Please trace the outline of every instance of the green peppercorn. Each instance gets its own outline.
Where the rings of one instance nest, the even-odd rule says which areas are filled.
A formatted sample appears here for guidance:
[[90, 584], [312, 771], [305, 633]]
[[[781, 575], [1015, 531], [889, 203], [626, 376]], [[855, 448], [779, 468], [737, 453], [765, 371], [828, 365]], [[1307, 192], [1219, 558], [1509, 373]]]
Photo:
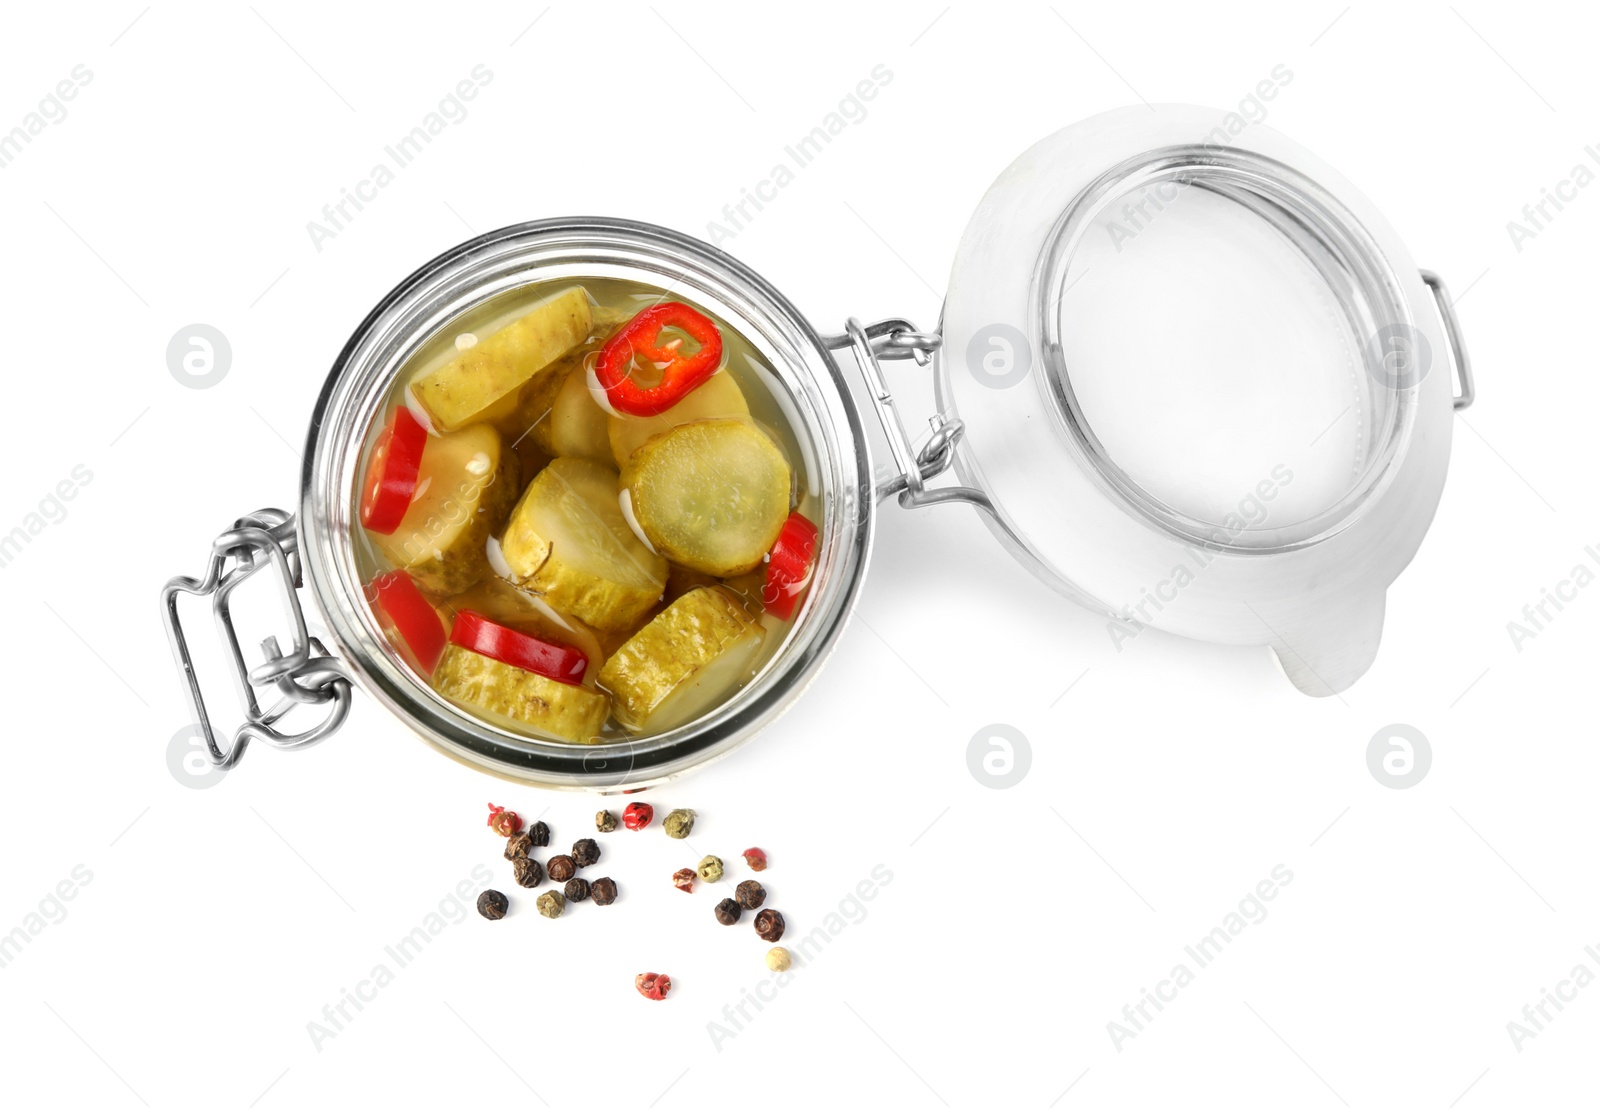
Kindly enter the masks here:
[[703, 881], [712, 883], [720, 881], [723, 877], [724, 869], [722, 860], [714, 855], [707, 855], [697, 865], [696, 872]]
[[562, 893], [554, 890], [549, 890], [539, 896], [536, 901], [537, 909], [543, 916], [553, 919], [561, 916], [565, 906], [565, 900]]
[[484, 918], [492, 921], [502, 919], [506, 914], [509, 903], [505, 895], [498, 890], [484, 890], [479, 896], [476, 904], [477, 910]]
[[735, 898], [742, 907], [749, 910], [759, 909], [766, 900], [766, 892], [760, 884], [753, 880], [747, 880], [738, 884], [735, 889]]
[[675, 809], [669, 813], [663, 822], [663, 828], [669, 837], [675, 839], [684, 839], [692, 832], [696, 816], [695, 810], [690, 809]]
[[719, 923], [725, 926], [737, 924], [742, 915], [743, 909], [736, 901], [730, 898], [726, 898], [718, 902], [714, 909], [714, 916]]
[[590, 887], [590, 898], [595, 905], [605, 906], [614, 902], [617, 897], [617, 887], [614, 881], [607, 876], [594, 881]]
[[601, 833], [609, 833], [615, 831], [618, 822], [615, 815], [608, 810], [602, 810], [597, 813], [595, 818], [597, 831]]

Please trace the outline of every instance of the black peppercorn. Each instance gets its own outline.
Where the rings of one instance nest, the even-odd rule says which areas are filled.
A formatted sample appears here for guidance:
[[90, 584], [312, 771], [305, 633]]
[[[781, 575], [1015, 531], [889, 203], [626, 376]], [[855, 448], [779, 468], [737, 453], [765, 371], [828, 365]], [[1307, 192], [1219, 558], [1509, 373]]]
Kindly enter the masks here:
[[735, 889], [735, 897], [739, 905], [745, 909], [752, 910], [759, 909], [766, 900], [766, 892], [760, 884], [753, 880], [747, 880], [738, 884]]
[[726, 898], [718, 902], [714, 909], [714, 915], [719, 923], [726, 926], [738, 923], [742, 915], [743, 909], [738, 902], [730, 898]]
[[589, 895], [594, 904], [604, 906], [613, 903], [617, 896], [617, 887], [614, 881], [607, 876], [594, 881], [590, 886]]
[[600, 857], [600, 849], [598, 844], [594, 839], [584, 838], [573, 843], [571, 856], [579, 868], [594, 865]]
[[539, 821], [529, 826], [528, 833], [534, 847], [547, 847], [550, 842], [550, 829], [546, 823]]
[[565, 883], [564, 890], [565, 899], [570, 902], [580, 902], [585, 900], [590, 896], [591, 887], [589, 882], [581, 878], [574, 877]]
[[504, 855], [507, 860], [514, 860], [528, 857], [533, 844], [531, 837], [524, 832], [512, 836], [508, 839]]
[[754, 923], [756, 931], [760, 938], [769, 943], [775, 943], [780, 940], [784, 933], [785, 925], [783, 916], [774, 909], [764, 909], [757, 914]]
[[492, 921], [501, 919], [505, 916], [509, 906], [508, 900], [504, 894], [496, 890], [484, 890], [479, 896], [476, 905], [478, 911], [484, 918]]
[[558, 855], [549, 859], [545, 868], [552, 882], [563, 883], [573, 878], [577, 870], [577, 865], [571, 856]]
[[542, 873], [539, 863], [535, 860], [528, 858], [518, 858], [513, 860], [513, 869], [515, 880], [521, 887], [530, 888], [538, 886], [542, 880]]
[[607, 810], [602, 810], [596, 813], [596, 829], [601, 833], [609, 833], [615, 831], [617, 824], [617, 820], [614, 814]]

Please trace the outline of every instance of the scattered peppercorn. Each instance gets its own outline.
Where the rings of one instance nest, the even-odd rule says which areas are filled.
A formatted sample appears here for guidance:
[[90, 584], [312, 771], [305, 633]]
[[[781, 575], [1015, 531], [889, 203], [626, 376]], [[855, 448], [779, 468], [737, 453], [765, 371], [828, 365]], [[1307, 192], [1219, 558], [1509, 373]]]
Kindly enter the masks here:
[[683, 892], [691, 892], [697, 877], [696, 871], [690, 868], [683, 868], [673, 873], [673, 884]]
[[541, 867], [537, 861], [529, 858], [519, 858], [513, 860], [513, 869], [516, 882], [521, 886], [527, 888], [533, 888], [539, 885], [543, 879]]
[[528, 857], [533, 845], [531, 837], [525, 832], [512, 835], [508, 840], [504, 855], [507, 860], [514, 860]]
[[723, 861], [715, 855], [706, 855], [697, 865], [696, 872], [702, 880], [713, 883], [721, 880], [724, 872]]
[[635, 985], [640, 994], [649, 999], [655, 1001], [663, 1000], [671, 988], [671, 980], [669, 976], [652, 972], [636, 975]]
[[755, 910], [760, 908], [766, 900], [766, 892], [762, 886], [754, 880], [747, 880], [738, 884], [735, 889], [735, 898], [742, 907], [749, 910]]
[[617, 887], [614, 881], [607, 876], [594, 881], [590, 887], [590, 899], [597, 905], [605, 906], [615, 902], [617, 895]]
[[577, 865], [571, 856], [558, 855], [549, 859], [545, 868], [552, 882], [563, 883], [573, 878], [577, 870]]
[[573, 845], [571, 856], [579, 868], [595, 865], [600, 856], [600, 848], [597, 841], [587, 838], [577, 840]]
[[543, 916], [553, 919], [559, 917], [565, 909], [565, 899], [559, 891], [549, 890], [539, 896], [536, 901], [537, 909]]
[[591, 890], [590, 883], [584, 879], [575, 877], [566, 882], [564, 889], [564, 895], [567, 901], [574, 902], [582, 902], [590, 896]]
[[726, 926], [737, 924], [742, 915], [743, 909], [738, 902], [730, 898], [726, 898], [718, 902], [714, 909], [714, 915], [719, 923]]
[[547, 847], [550, 842], [550, 830], [548, 825], [541, 821], [537, 821], [529, 827], [529, 833], [534, 847]]
[[596, 813], [596, 829], [601, 833], [610, 833], [616, 829], [617, 823], [615, 815], [608, 810], [602, 810]]
[[754, 923], [757, 934], [765, 941], [769, 943], [775, 943], [782, 938], [785, 928], [785, 922], [783, 916], [778, 911], [771, 909], [764, 909], [757, 914]]
[[771, 948], [766, 954], [765, 959], [767, 967], [771, 970], [779, 972], [785, 971], [790, 968], [792, 961], [790, 954], [786, 948], [779, 946]]
[[522, 831], [522, 822], [520, 818], [515, 812], [490, 803], [486, 806], [491, 810], [487, 823], [497, 834], [508, 837]]
[[742, 853], [750, 870], [758, 872], [763, 871], [767, 868], [767, 855], [760, 847], [752, 847], [747, 849]]
[[476, 907], [481, 916], [492, 921], [501, 919], [505, 916], [509, 906], [508, 900], [504, 894], [498, 891], [490, 889], [482, 892], [477, 899]]
[[670, 838], [677, 839], [685, 839], [692, 831], [697, 813], [691, 809], [674, 809], [664, 818], [663, 829]]
[[639, 831], [646, 827], [651, 821], [654, 815], [652, 806], [642, 802], [637, 802], [628, 804], [623, 812], [623, 824], [629, 831]]

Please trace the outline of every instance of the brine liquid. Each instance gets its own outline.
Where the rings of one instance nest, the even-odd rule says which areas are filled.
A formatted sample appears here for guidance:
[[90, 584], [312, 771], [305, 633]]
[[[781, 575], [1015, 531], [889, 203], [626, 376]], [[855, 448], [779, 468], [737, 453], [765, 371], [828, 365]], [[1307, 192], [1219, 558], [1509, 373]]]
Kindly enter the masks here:
[[[603, 339], [639, 311], [662, 301], [685, 301], [711, 318], [721, 331], [723, 347], [722, 375], [731, 375], [743, 395], [753, 421], [773, 439], [787, 459], [792, 479], [791, 508], [817, 524], [823, 522], [814, 454], [797, 430], [798, 410], [763, 355], [730, 325], [687, 297], [626, 280], [565, 278], [523, 286], [462, 315], [421, 346], [400, 372], [366, 436], [361, 476], [388, 414], [397, 406], [407, 407], [427, 427], [429, 418], [407, 391], [410, 383], [451, 363], [474, 337], [480, 342], [527, 313], [532, 306], [556, 292], [581, 284], [597, 309], [590, 344]], [[460, 608], [480, 609], [486, 595], [527, 609], [527, 619], [545, 632], [564, 624], [586, 634], [571, 640], [593, 658], [597, 641], [601, 658], [590, 662], [588, 686], [608, 656], [662, 609], [659, 603], [641, 622], [621, 631], [595, 632], [549, 606], [542, 598], [503, 579], [508, 571], [498, 545], [500, 523], [485, 547], [493, 573], [467, 590], [445, 594], [423, 588], [424, 594], [441, 614], [446, 630]], [[758, 673], [782, 645], [793, 623], [766, 611], [761, 603], [766, 561], [752, 572], [720, 580], [767, 631], [756, 659], [718, 703], [726, 703]], [[551, 459], [524, 414], [518, 421], [496, 420], [505, 451], [516, 455], [520, 464], [519, 495]], [[354, 551], [363, 584], [395, 567], [364, 528], [355, 526]], [[456, 701], [466, 713], [507, 730], [538, 738], [546, 737], [525, 723]], [[387, 632], [396, 657], [422, 676], [414, 658], [379, 611], [376, 625]], [[643, 736], [609, 718], [598, 741], [605, 742]], [[671, 593], [680, 571], [675, 565], [669, 572], [667, 592]], [[602, 462], [620, 470], [621, 463], [609, 458]], [[633, 531], [649, 545], [635, 522]]]

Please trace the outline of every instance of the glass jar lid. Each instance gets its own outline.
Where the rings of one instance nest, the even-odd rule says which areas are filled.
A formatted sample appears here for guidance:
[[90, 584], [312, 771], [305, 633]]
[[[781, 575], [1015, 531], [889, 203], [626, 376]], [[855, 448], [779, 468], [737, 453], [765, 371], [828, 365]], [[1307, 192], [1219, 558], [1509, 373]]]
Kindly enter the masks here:
[[1108, 627], [1113, 641], [1151, 625], [1214, 641], [1273, 645], [1294, 683], [1316, 695], [1340, 691], [1362, 673], [1375, 655], [1385, 587], [1413, 555], [1437, 503], [1448, 453], [1452, 391], [1446, 341], [1433, 300], [1400, 241], [1364, 197], [1312, 155], [1260, 124], [1231, 135], [1220, 112], [1186, 106], [1140, 107], [1098, 116], [1049, 137], [1008, 167], [983, 199], [957, 252], [945, 312], [939, 382], [941, 409], [963, 425], [956, 469], [992, 501], [1001, 537], [1030, 567], [1059, 589], [1118, 618]]

